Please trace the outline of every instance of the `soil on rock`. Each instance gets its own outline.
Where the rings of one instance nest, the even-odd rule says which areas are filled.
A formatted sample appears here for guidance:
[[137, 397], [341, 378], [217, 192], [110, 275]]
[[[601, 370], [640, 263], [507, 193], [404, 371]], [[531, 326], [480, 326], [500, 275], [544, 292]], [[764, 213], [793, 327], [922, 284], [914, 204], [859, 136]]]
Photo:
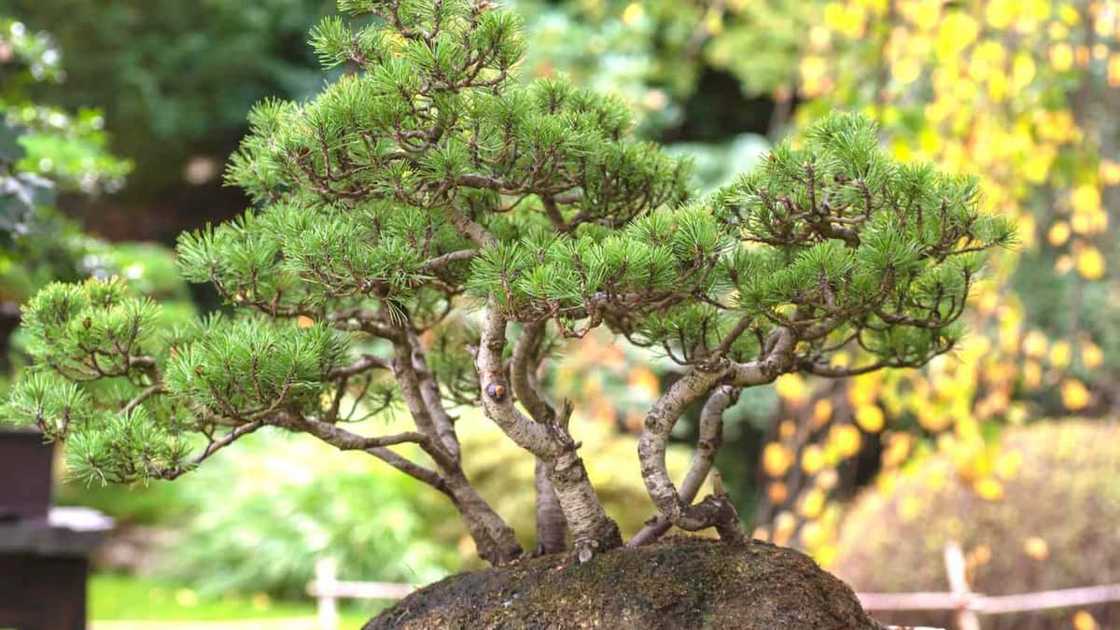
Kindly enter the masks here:
[[705, 628], [747, 630], [878, 630], [882, 627], [864, 612], [851, 589], [799, 552], [757, 541], [735, 546], [698, 538], [677, 538], [637, 549], [618, 549], [580, 565], [563, 555], [527, 559], [509, 566], [456, 575], [417, 591], [369, 622], [364, 630], [401, 629], [569, 629], [595, 628], [647, 630]]

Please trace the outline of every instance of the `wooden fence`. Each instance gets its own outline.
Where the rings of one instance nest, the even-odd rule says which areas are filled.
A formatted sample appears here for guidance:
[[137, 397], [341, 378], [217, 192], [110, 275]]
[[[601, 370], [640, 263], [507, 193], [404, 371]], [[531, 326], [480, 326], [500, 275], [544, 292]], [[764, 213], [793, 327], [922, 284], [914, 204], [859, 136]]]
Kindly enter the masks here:
[[958, 543], [949, 543], [944, 550], [945, 569], [950, 587], [950, 592], [872, 593], [856, 593], [863, 606], [867, 611], [955, 611], [955, 630], [980, 630], [979, 616], [1038, 611], [1053, 609], [1077, 607], [1120, 601], [1120, 584], [1114, 584], [997, 596], [993, 596], [972, 592], [967, 580], [964, 554]]
[[[955, 611], [955, 630], [980, 630], [979, 615], [994, 615], [1086, 606], [1120, 601], [1120, 584], [1113, 584], [1011, 595], [993, 596], [972, 592], [967, 580], [964, 556], [959, 544], [952, 543], [946, 546], [944, 554], [946, 572], [950, 588], [948, 592], [862, 593], [856, 594], [866, 611]], [[410, 594], [417, 587], [398, 583], [344, 581], [337, 579], [337, 564], [331, 559], [320, 559], [316, 565], [316, 578], [308, 587], [309, 594], [318, 600], [319, 630], [338, 630], [338, 599], [354, 599], [399, 600]], [[933, 628], [910, 627], [905, 630], [938, 630]]]
[[320, 630], [337, 630], [339, 626], [338, 599], [347, 599], [398, 600], [405, 597], [417, 587], [411, 585], [395, 583], [342, 581], [337, 579], [337, 565], [334, 559], [324, 558], [317, 561], [315, 568], [316, 579], [308, 585], [308, 593], [317, 600], [317, 615]]

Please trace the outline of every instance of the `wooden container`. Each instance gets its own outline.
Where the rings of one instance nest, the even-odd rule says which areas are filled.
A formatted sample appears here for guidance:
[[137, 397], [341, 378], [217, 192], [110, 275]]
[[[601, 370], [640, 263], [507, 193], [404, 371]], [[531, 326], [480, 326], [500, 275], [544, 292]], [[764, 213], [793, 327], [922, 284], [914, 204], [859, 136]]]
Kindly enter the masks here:
[[0, 522], [23, 520], [46, 520], [51, 502], [53, 445], [44, 442], [42, 434], [36, 431], [5, 429], [0, 431]]

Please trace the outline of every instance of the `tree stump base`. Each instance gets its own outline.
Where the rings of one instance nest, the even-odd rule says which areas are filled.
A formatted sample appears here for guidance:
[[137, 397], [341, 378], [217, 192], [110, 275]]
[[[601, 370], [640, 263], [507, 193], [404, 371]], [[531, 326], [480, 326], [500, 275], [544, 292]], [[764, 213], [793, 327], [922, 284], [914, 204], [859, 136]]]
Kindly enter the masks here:
[[883, 628], [865, 613], [851, 589], [802, 553], [755, 540], [737, 546], [700, 538], [672, 538], [649, 546], [611, 551], [580, 565], [569, 555], [555, 555], [523, 560], [512, 565], [456, 575], [417, 591], [367, 623], [364, 630], [452, 628], [565, 629], [590, 628], [632, 629], [723, 628], [742, 630], [879, 630]]

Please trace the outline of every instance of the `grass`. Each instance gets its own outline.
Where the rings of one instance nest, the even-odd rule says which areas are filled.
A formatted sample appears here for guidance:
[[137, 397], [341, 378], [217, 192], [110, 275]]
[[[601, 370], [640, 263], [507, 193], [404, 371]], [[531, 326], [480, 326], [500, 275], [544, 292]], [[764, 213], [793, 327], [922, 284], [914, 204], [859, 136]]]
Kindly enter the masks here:
[[[314, 601], [275, 601], [263, 593], [249, 596], [228, 596], [220, 598], [203, 598], [190, 589], [178, 584], [138, 577], [109, 574], [94, 574], [90, 580], [89, 593], [89, 617], [95, 621], [129, 620], [134, 621], [188, 621], [203, 622], [303, 618], [313, 618], [316, 613]], [[358, 628], [377, 611], [376, 605], [368, 602], [342, 606], [341, 628]]]

